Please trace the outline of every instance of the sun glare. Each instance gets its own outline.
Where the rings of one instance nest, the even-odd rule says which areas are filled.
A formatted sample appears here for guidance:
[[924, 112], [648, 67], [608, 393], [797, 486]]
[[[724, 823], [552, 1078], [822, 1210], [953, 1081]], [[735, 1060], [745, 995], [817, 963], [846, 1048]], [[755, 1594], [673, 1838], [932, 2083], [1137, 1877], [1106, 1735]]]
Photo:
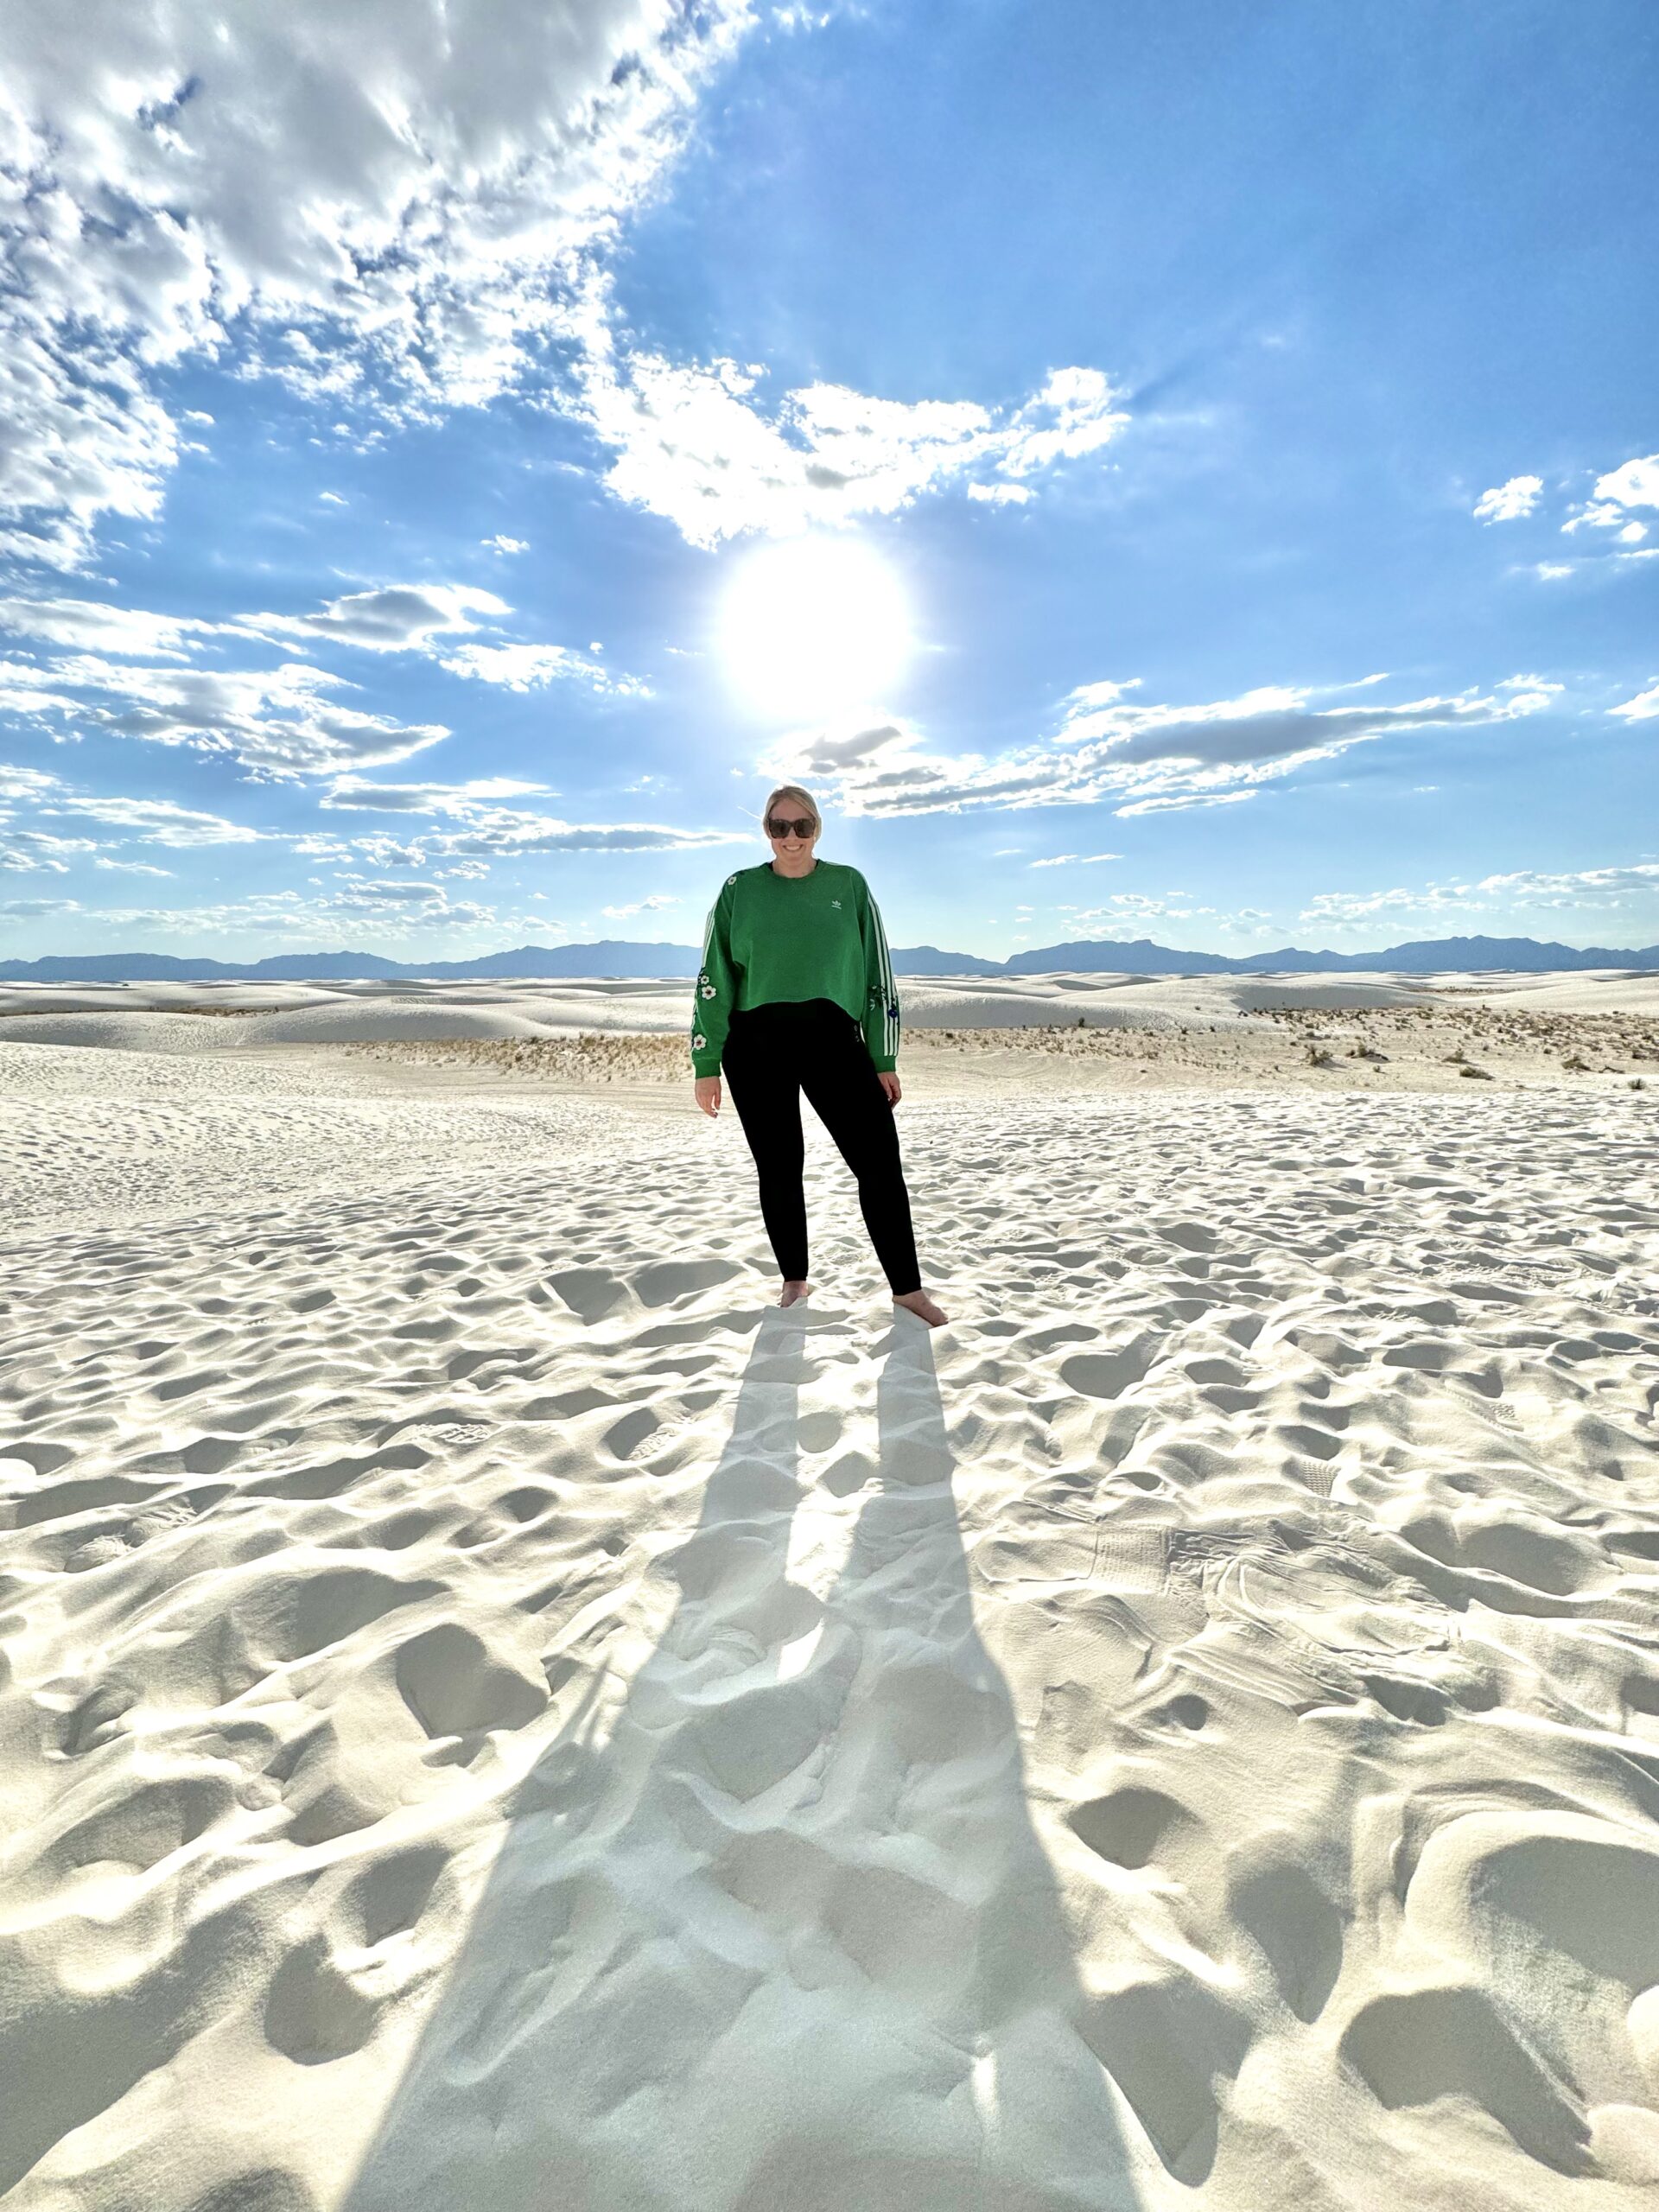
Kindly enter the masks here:
[[910, 657], [909, 612], [898, 579], [878, 555], [854, 541], [810, 538], [775, 544], [750, 557], [739, 572], [721, 609], [721, 645], [733, 682], [760, 712], [786, 717], [812, 718], [880, 705]]

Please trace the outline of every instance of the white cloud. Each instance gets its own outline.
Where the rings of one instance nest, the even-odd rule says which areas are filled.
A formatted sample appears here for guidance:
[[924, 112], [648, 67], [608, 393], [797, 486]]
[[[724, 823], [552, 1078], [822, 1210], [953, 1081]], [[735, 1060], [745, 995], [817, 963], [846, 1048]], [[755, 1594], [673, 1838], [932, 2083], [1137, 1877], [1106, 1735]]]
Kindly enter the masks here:
[[1618, 468], [1599, 477], [1593, 489], [1593, 499], [1626, 508], [1637, 506], [1659, 507], [1659, 454], [1628, 461]]
[[498, 534], [480, 541], [484, 547], [504, 556], [515, 556], [529, 550], [528, 542], [504, 534]]
[[1126, 427], [1130, 417], [1114, 404], [1125, 395], [1114, 390], [1106, 376], [1097, 369], [1072, 366], [1051, 372], [1046, 385], [1012, 416], [1001, 438], [996, 467], [1001, 474], [1019, 480], [1064, 461], [1078, 459], [1102, 449]]
[[0, 800], [36, 799], [67, 789], [62, 779], [48, 772], [27, 769], [0, 761]]
[[1113, 893], [1104, 906], [1078, 911], [1075, 918], [1080, 923], [1104, 922], [1116, 925], [1129, 922], [1163, 918], [1181, 921], [1214, 915], [1215, 910], [1207, 906], [1192, 906], [1185, 902], [1186, 894], [1171, 893], [1161, 899], [1138, 893]]
[[1459, 880], [1364, 893], [1338, 893], [1315, 895], [1298, 919], [1346, 926], [1390, 912], [1440, 918], [1536, 911], [1611, 911], [1651, 905], [1659, 896], [1659, 863], [1638, 863], [1560, 873], [1525, 870], [1491, 874], [1471, 883]]
[[138, 832], [142, 842], [180, 849], [262, 841], [262, 832], [208, 812], [183, 808], [172, 802], [108, 795], [65, 794], [39, 810], [48, 817], [78, 817]]
[[1516, 688], [1410, 701], [1316, 707], [1314, 687], [1264, 686], [1230, 700], [1184, 706], [1135, 705], [1122, 696], [1133, 686], [1116, 681], [1083, 685], [1069, 696], [1061, 728], [1050, 741], [991, 759], [971, 753], [953, 757], [927, 752], [918, 732], [896, 721], [866, 728], [798, 733], [768, 750], [756, 767], [773, 779], [826, 783], [848, 814], [890, 815], [1112, 803], [1120, 816], [1243, 802], [1262, 785], [1389, 734], [1427, 728], [1502, 724], [1549, 705], [1557, 688], [1530, 677]]
[[80, 911], [77, 901], [72, 899], [26, 899], [0, 901], [0, 914], [16, 918], [33, 918]]
[[489, 801], [547, 791], [547, 786], [506, 778], [480, 779], [461, 785], [428, 784], [379, 784], [351, 775], [336, 780], [321, 803], [324, 807], [423, 814], [472, 814]]
[[1011, 483], [988, 484], [974, 482], [967, 486], [967, 495], [970, 500], [997, 505], [1026, 504], [1034, 496], [1026, 486]]
[[1524, 906], [1618, 906], [1659, 893], [1659, 863], [1636, 863], [1629, 865], [1554, 874], [1529, 870], [1490, 875], [1476, 885], [1477, 892], [1497, 903]]
[[1083, 865], [1121, 860], [1123, 856], [1115, 853], [1101, 853], [1089, 855], [1070, 854], [1034, 860], [1028, 864], [1034, 868], [1052, 868], [1065, 865]]
[[[180, 618], [75, 598], [0, 598], [0, 627], [69, 650], [0, 662], [0, 706], [74, 729], [88, 724], [114, 734], [226, 753], [257, 773], [293, 776], [392, 765], [448, 735], [443, 724], [406, 726], [344, 704], [340, 695], [357, 689], [344, 678], [295, 659], [265, 671], [201, 667], [200, 658], [231, 639], [310, 649], [328, 644], [383, 653], [407, 652], [436, 658], [449, 672], [520, 690], [563, 678], [613, 697], [649, 696], [646, 684], [570, 647], [526, 643], [455, 644], [454, 634], [479, 632], [481, 618], [507, 616], [512, 609], [493, 593], [463, 585], [382, 586], [343, 595], [306, 614], [252, 613], [220, 622]], [[165, 661], [190, 666], [133, 667], [115, 656]]]
[[[501, 798], [538, 792], [543, 787], [505, 779], [482, 779], [459, 785], [378, 784], [350, 776], [338, 780], [321, 803], [327, 808], [445, 817], [458, 826], [441, 830], [423, 830], [404, 846], [389, 851], [379, 864], [510, 861], [534, 855], [584, 852], [696, 851], [737, 842], [739, 835], [648, 823], [574, 824], [550, 816], [499, 804]], [[307, 846], [320, 857], [341, 858], [352, 850], [372, 851], [373, 840], [353, 840], [324, 851], [321, 840]]]
[[426, 841], [427, 851], [435, 858], [474, 857], [500, 860], [572, 852], [698, 851], [742, 842], [735, 833], [689, 830], [649, 823], [578, 825], [528, 813], [503, 810], [480, 818], [463, 830], [431, 836]]
[[1415, 912], [1441, 914], [1467, 903], [1472, 893], [1472, 887], [1432, 885], [1417, 891], [1398, 888], [1367, 893], [1317, 893], [1298, 917], [1298, 920], [1343, 925], [1393, 911], [1404, 910]]
[[654, 894], [630, 904], [605, 906], [601, 910], [607, 918], [616, 920], [628, 918], [639, 914], [647, 914], [680, 904], [680, 900], [668, 894]]
[[1627, 701], [1611, 709], [1610, 712], [1632, 722], [1659, 717], [1659, 683], [1656, 683]]
[[10, 872], [48, 872], [65, 874], [73, 861], [97, 852], [96, 840], [61, 837], [50, 833], [0, 825], [0, 868]]
[[1496, 689], [1511, 694], [1506, 706], [1514, 713], [1522, 714], [1536, 711], [1550, 706], [1565, 688], [1561, 683], [1535, 675], [1522, 675], [1503, 679]]
[[[1561, 533], [1579, 537], [1575, 560], [1541, 562], [1516, 567], [1510, 573], [1529, 574], [1544, 582], [1561, 581], [1583, 569], [1594, 575], [1599, 562], [1604, 576], [1615, 574], [1622, 564], [1659, 556], [1659, 548], [1647, 545], [1650, 525], [1630, 513], [1632, 507], [1659, 507], [1659, 454], [1631, 460], [1595, 478], [1590, 497], [1568, 508], [1559, 525]], [[1536, 476], [1520, 476], [1484, 493], [1472, 512], [1487, 524], [1532, 515], [1539, 503], [1543, 480]], [[1599, 543], [1595, 533], [1607, 534]]]
[[[1570, 512], [1560, 529], [1568, 534], [1588, 529], [1611, 531], [1620, 545], [1639, 548], [1649, 535], [1649, 526], [1628, 512], [1636, 507], [1659, 508], [1659, 457], [1658, 454], [1633, 459], [1597, 478], [1589, 500]], [[1649, 552], [1630, 552], [1613, 556], [1621, 561], [1645, 559]]]
[[1218, 793], [1196, 791], [1146, 798], [1128, 804], [1116, 810], [1119, 817], [1128, 817], [1155, 812], [1185, 810], [1196, 808], [1235, 804], [1252, 799], [1258, 795], [1254, 788]]
[[640, 678], [613, 674], [592, 656], [561, 646], [529, 644], [507, 644], [499, 645], [466, 645], [442, 657], [440, 664], [450, 673], [500, 685], [520, 693], [559, 680], [575, 680], [600, 693], [619, 696], [650, 696], [649, 688]]
[[[683, 365], [616, 339], [603, 267], [621, 222], [671, 157], [708, 75], [761, 13], [754, 0], [428, 0], [345, 9], [313, 0], [227, 12], [200, 0], [82, 0], [71, 35], [43, 36], [29, 10], [0, 12], [0, 174], [9, 181], [0, 283], [0, 412], [12, 429], [0, 462], [0, 550], [61, 565], [85, 564], [101, 515], [152, 519], [185, 443], [161, 395], [162, 378], [186, 360], [213, 358], [328, 403], [332, 416], [372, 404], [385, 423], [483, 402], [527, 378], [546, 404], [575, 413], [617, 455], [608, 480], [618, 495], [673, 521], [694, 543], [894, 511], [931, 488], [971, 478], [979, 497], [1017, 505], [1037, 473], [1099, 451], [1127, 419], [1098, 369], [1061, 366], [1020, 407], [994, 414], [968, 401], [901, 404], [823, 384], [790, 393], [769, 412], [751, 399], [758, 372], [729, 361]], [[569, 347], [574, 376], [560, 382], [548, 364]]]
[[1484, 493], [1471, 511], [1477, 518], [1491, 523], [1526, 518], [1533, 512], [1542, 490], [1542, 480], [1535, 475], [1520, 475]]
[[999, 416], [970, 401], [891, 401], [825, 384], [788, 391], [768, 413], [753, 396], [764, 371], [723, 359], [707, 364], [676, 364], [659, 353], [617, 348], [602, 291], [594, 291], [570, 327], [580, 345], [579, 410], [597, 437], [618, 454], [606, 480], [616, 496], [672, 522], [689, 543], [707, 547], [748, 532], [782, 536], [903, 508], [921, 495], [970, 476], [1020, 477], [1102, 448], [1128, 421], [1104, 374], [1089, 368], [1058, 369], [1025, 405]]
[[1594, 499], [1575, 511], [1561, 526], [1563, 534], [1570, 534], [1584, 528], [1617, 529], [1624, 521], [1624, 510], [1618, 503], [1609, 500]]
[[384, 906], [403, 906], [444, 903], [446, 896], [441, 886], [435, 882], [395, 879], [376, 880], [350, 874], [341, 880], [341, 887], [334, 895], [335, 903], [348, 903], [366, 907]]
[[195, 619], [170, 616], [75, 598], [35, 598], [0, 597], [0, 630], [56, 644], [137, 658], [187, 659], [201, 638], [221, 634], [227, 626]]
[[342, 926], [349, 926], [354, 937], [392, 950], [415, 931], [429, 939], [434, 932], [473, 932], [500, 926], [497, 910], [469, 901], [451, 901], [440, 887], [425, 886], [411, 898], [405, 885], [385, 886], [359, 878], [318, 897], [291, 890], [251, 895], [245, 899], [188, 906], [86, 908], [72, 900], [16, 902], [35, 913], [76, 912], [105, 928], [136, 928], [172, 938], [213, 943], [216, 950], [238, 938], [267, 946], [274, 935], [315, 947], [338, 942]]
[[[297, 856], [320, 861], [348, 862], [354, 857], [354, 850], [367, 841], [345, 839], [314, 834], [307, 834], [294, 838], [292, 849]], [[376, 864], [384, 866], [391, 864], [389, 860], [382, 859]]]
[[20, 806], [30, 810], [34, 822], [76, 826], [91, 823], [130, 832], [138, 843], [179, 849], [259, 842], [263, 833], [213, 813], [182, 807], [173, 802], [82, 791], [62, 779], [44, 772], [0, 768], [0, 866], [12, 870], [40, 868], [64, 874], [73, 861], [91, 857], [93, 867], [164, 874], [170, 872], [145, 863], [105, 858], [107, 850], [120, 851], [130, 839], [102, 839], [20, 823], [16, 816]]
[[349, 865], [364, 862], [380, 869], [398, 866], [423, 866], [426, 856], [419, 842], [402, 842], [391, 836], [378, 834], [346, 838], [309, 834], [294, 838], [292, 849], [296, 855], [305, 859]]
[[474, 613], [501, 615], [511, 612], [506, 603], [490, 592], [465, 586], [430, 585], [385, 587], [342, 596], [303, 617], [262, 614], [243, 618], [250, 627], [278, 634], [330, 640], [374, 652], [420, 652], [439, 633], [475, 631]]
[[1, 549], [67, 563], [84, 558], [99, 515], [154, 516], [180, 440], [155, 381], [174, 364], [234, 346], [296, 388], [347, 399], [377, 386], [404, 412], [483, 401], [504, 387], [556, 319], [556, 289], [659, 172], [709, 67], [753, 20], [748, 0], [708, 0], [694, 11], [650, 0], [407, 0], [404, 6], [341, 7], [317, 0], [226, 11], [199, 0], [83, 0], [72, 30], [28, 9], [0, 11], [0, 172], [7, 180], [6, 270], [0, 284], [0, 412], [11, 429], [0, 465]]
[[443, 724], [407, 726], [340, 704], [334, 694], [355, 689], [339, 677], [303, 663], [287, 663], [268, 671], [133, 666], [92, 653], [59, 658], [48, 671], [53, 690], [41, 690], [40, 671], [22, 671], [36, 688], [9, 682], [16, 664], [0, 664], [0, 702], [10, 709], [112, 734], [228, 755], [257, 773], [275, 777], [329, 774], [356, 767], [386, 766], [406, 759], [450, 734]]
[[67, 711], [73, 703], [63, 695], [52, 690], [41, 669], [29, 663], [0, 660], [0, 709], [16, 715], [48, 716]]

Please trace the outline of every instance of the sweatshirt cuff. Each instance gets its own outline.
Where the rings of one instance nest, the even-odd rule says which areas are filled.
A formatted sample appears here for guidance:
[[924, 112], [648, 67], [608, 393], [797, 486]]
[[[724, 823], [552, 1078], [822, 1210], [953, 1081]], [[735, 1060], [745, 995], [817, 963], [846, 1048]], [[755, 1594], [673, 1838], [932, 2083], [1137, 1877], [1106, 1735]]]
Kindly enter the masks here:
[[892, 1072], [896, 1071], [896, 1058], [892, 1057], [884, 1057], [873, 1054], [872, 1058], [877, 1072]]
[[694, 1075], [698, 1078], [717, 1076], [721, 1073], [721, 1059], [718, 1054], [712, 1056], [693, 1054], [693, 1063]]

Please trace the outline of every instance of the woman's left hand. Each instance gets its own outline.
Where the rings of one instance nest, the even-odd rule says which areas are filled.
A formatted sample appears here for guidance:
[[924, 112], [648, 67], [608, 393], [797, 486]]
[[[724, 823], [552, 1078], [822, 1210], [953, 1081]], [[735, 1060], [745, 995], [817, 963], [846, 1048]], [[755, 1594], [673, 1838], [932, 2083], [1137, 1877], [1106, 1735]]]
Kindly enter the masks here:
[[886, 1096], [890, 1107], [896, 1106], [902, 1096], [901, 1088], [897, 1072], [893, 1071], [878, 1071], [878, 1079]]

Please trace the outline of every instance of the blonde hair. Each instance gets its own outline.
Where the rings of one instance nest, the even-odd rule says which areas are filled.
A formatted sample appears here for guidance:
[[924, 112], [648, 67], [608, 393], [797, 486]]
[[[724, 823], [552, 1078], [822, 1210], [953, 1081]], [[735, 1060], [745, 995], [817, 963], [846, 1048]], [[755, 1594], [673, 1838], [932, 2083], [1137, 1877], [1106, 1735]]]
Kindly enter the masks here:
[[769, 796], [761, 812], [760, 822], [763, 833], [779, 800], [792, 802], [812, 817], [817, 833], [822, 834], [823, 820], [819, 809], [810, 793], [798, 785], [787, 784], [775, 788]]

